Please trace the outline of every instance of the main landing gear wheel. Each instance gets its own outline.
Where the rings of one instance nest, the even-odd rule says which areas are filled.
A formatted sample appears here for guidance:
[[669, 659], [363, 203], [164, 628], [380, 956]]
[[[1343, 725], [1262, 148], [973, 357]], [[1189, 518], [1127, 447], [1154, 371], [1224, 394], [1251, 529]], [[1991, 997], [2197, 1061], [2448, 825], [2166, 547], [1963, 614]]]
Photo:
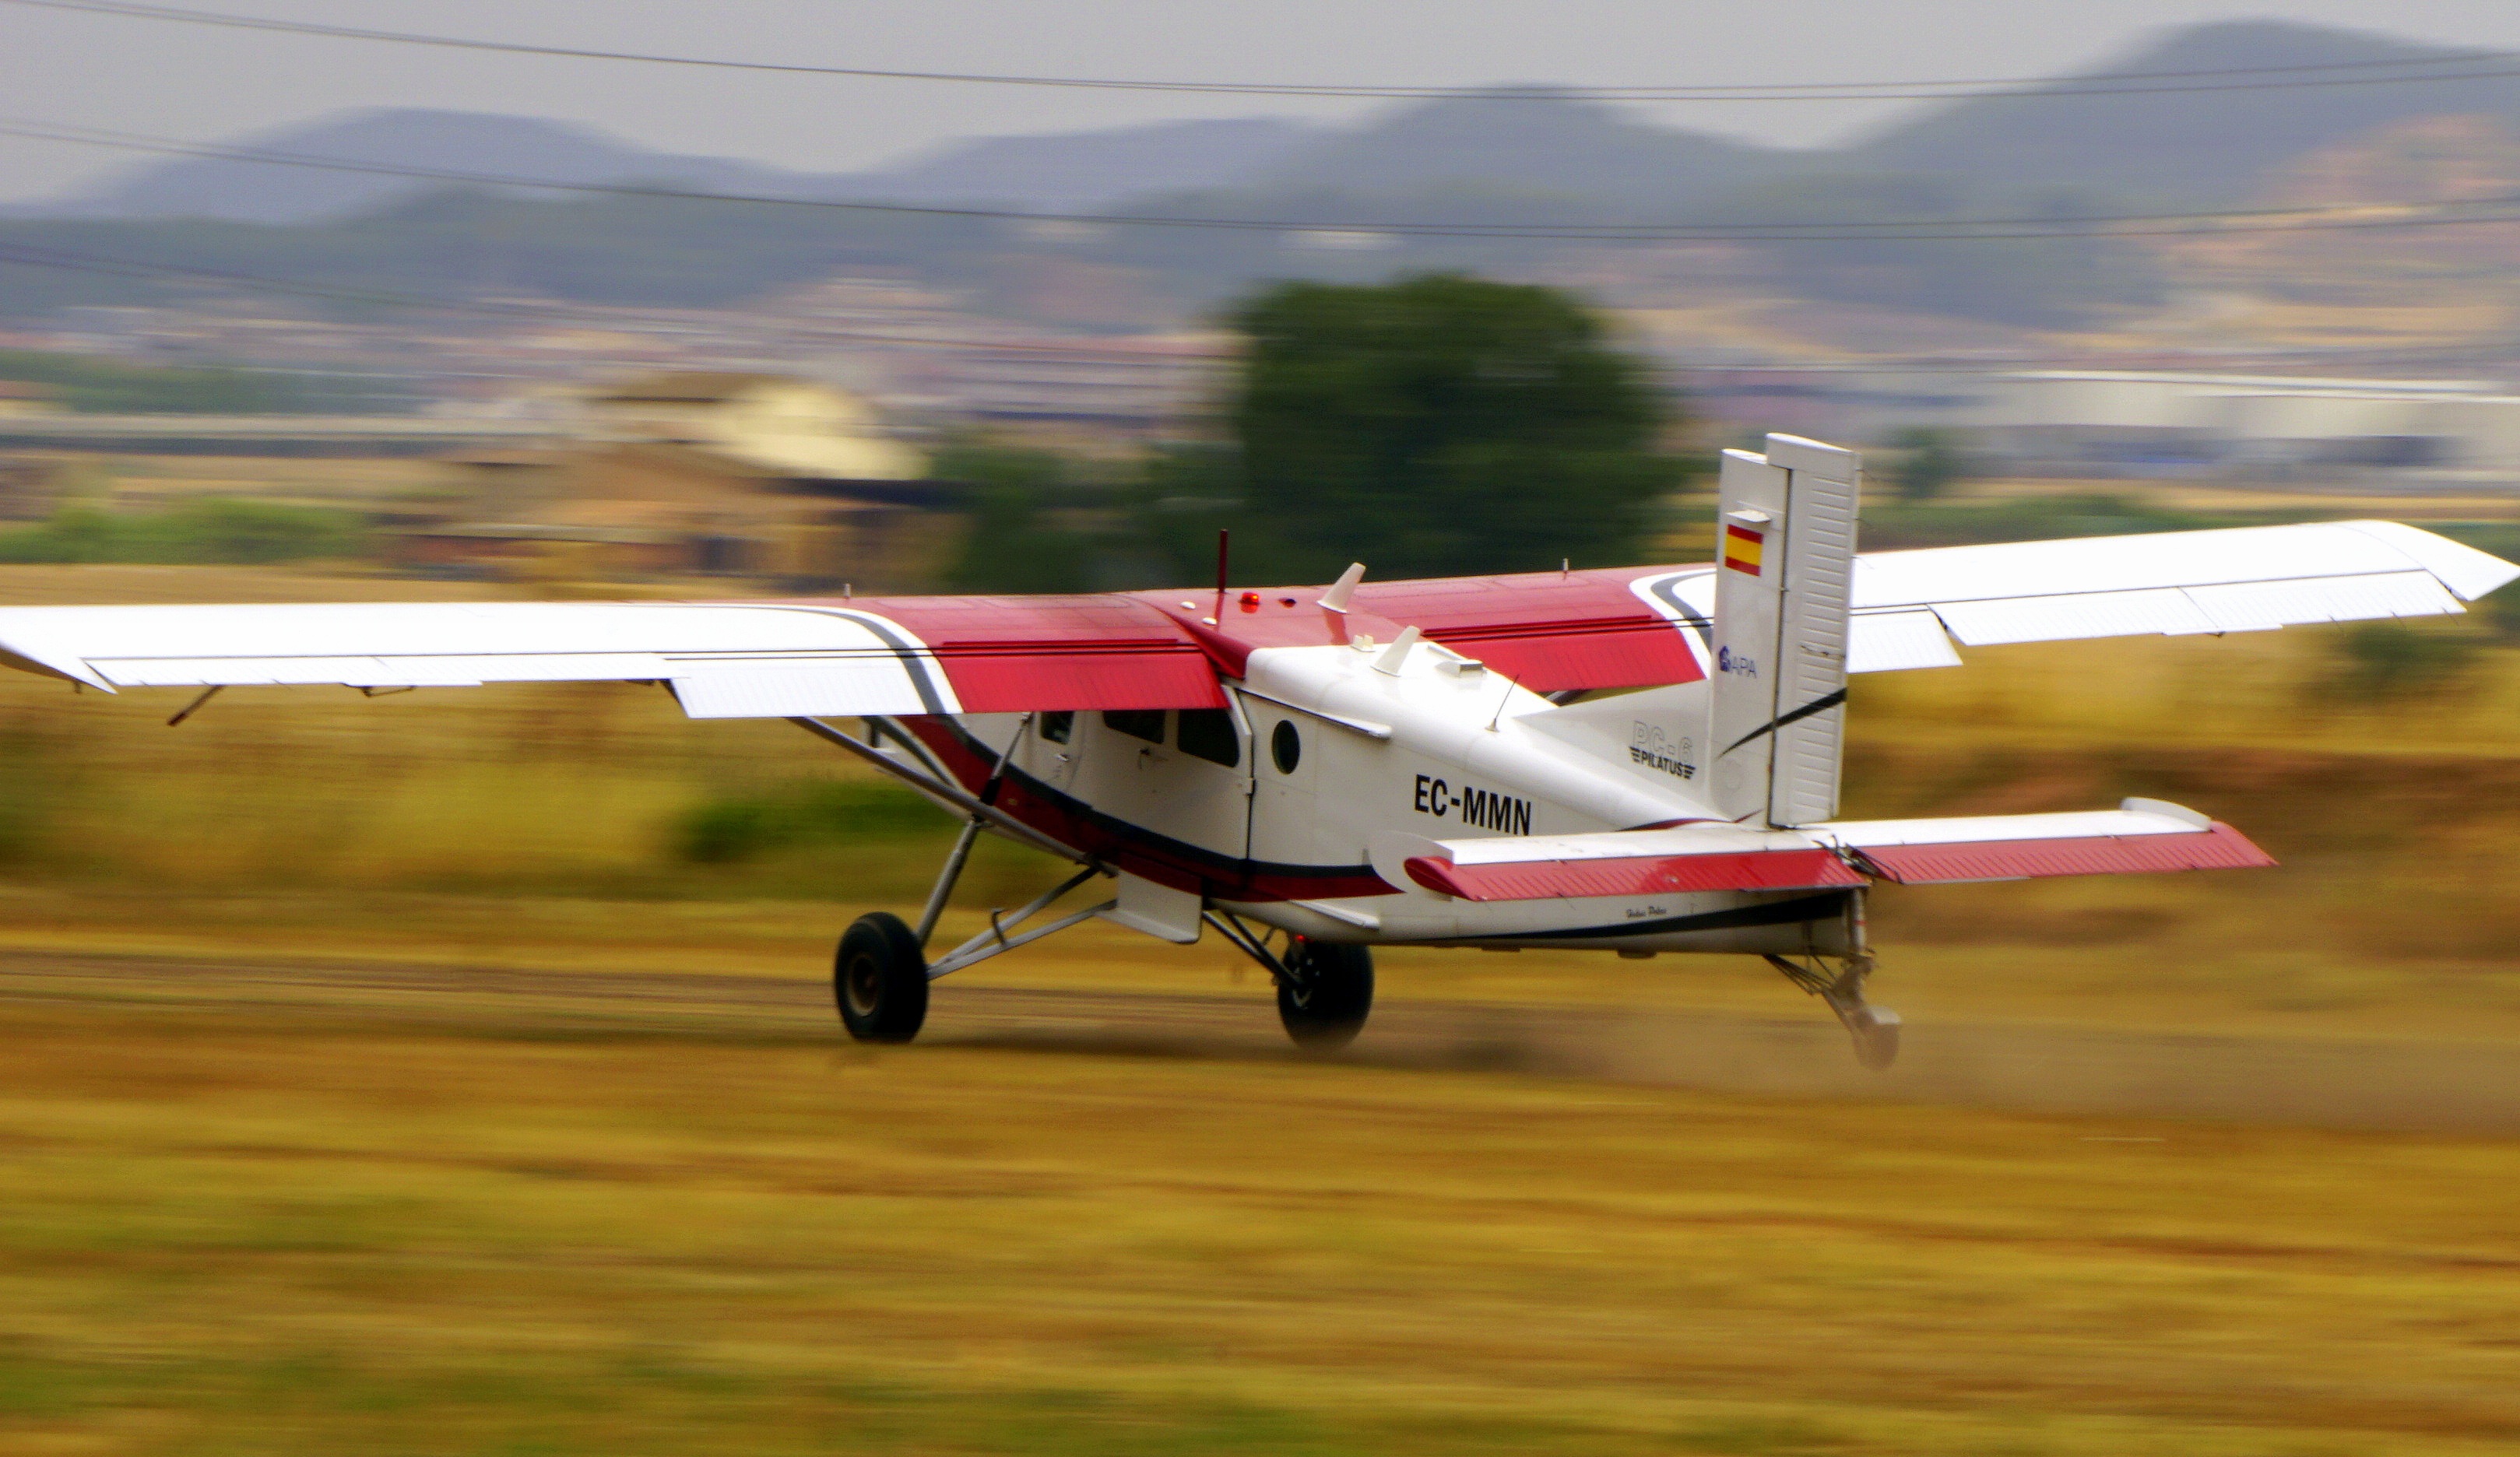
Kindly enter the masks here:
[[1359, 1035], [1371, 1011], [1374, 987], [1372, 957], [1368, 948], [1296, 938], [1282, 958], [1293, 978], [1280, 981], [1277, 993], [1282, 1022], [1291, 1039], [1308, 1050], [1331, 1051], [1348, 1045]]
[[857, 919], [840, 940], [834, 959], [833, 990], [839, 1015], [851, 1037], [860, 1041], [901, 1043], [913, 1040], [922, 1028], [928, 1003], [927, 962], [917, 937], [897, 915], [876, 911]]

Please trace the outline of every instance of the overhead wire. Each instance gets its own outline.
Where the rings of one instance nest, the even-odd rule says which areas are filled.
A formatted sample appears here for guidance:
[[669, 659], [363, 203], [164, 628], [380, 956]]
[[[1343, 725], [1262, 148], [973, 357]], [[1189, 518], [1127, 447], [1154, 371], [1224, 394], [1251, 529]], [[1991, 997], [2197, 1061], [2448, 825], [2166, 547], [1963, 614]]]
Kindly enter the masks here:
[[189, 143], [112, 131], [0, 119], [0, 135], [131, 152], [404, 178], [472, 187], [1036, 224], [1306, 234], [1377, 234], [1401, 237], [1617, 242], [1883, 242], [2219, 237], [2238, 234], [2431, 227], [2520, 222], [2520, 214], [2477, 214], [2478, 209], [2520, 207], [2520, 192], [2443, 201], [2401, 200], [2266, 208], [2047, 217], [1675, 223], [1533, 224], [1074, 213], [703, 191], [639, 183], [574, 182]]
[[[686, 328], [693, 320], [671, 314], [558, 300], [523, 303], [485, 299], [434, 298], [371, 288], [332, 287], [232, 271], [88, 254], [83, 255], [0, 242], [0, 267], [21, 266], [136, 279], [168, 278], [228, 285], [281, 295], [406, 310], [539, 320], [571, 320], [592, 325], [645, 324]], [[1040, 340], [975, 339], [942, 335], [885, 333], [783, 319], [780, 329], [788, 335], [847, 342], [982, 352], [1015, 351], [1106, 359], [1110, 351], [1078, 344]]]
[[[138, 279], [161, 278], [215, 284], [283, 295], [414, 311], [589, 325], [690, 327], [693, 314], [723, 312], [697, 309], [678, 314], [560, 300], [511, 301], [431, 297], [373, 288], [339, 287], [231, 271], [59, 251], [0, 242], [0, 267], [22, 266]], [[1820, 377], [1838, 373], [1978, 374], [2047, 369], [2159, 371], [2159, 350], [2113, 363], [2092, 355], [1867, 358], [1812, 364], [1695, 361], [1669, 363], [1681, 372], [1805, 375]], [[2485, 345], [2375, 345], [2337, 349], [2269, 349], [2260, 358], [2292, 358], [2299, 367], [2489, 365], [2508, 367], [2520, 361], [2520, 339], [2500, 351]], [[1108, 360], [1109, 350], [1049, 340], [975, 339], [855, 330], [782, 317], [776, 331], [785, 336], [912, 348], [1059, 355]], [[2192, 363], [2179, 373], [2199, 373]]]
[[[2442, 82], [2520, 76], [2520, 55], [2489, 51], [2443, 52], [2428, 56], [2257, 66], [2088, 73], [2058, 77], [1963, 78], [1882, 81], [1703, 83], [1525, 87], [1415, 85], [1394, 83], [1256, 82], [999, 73], [839, 66], [683, 55], [515, 41], [317, 22], [112, 0], [0, 0], [21, 7], [182, 24], [495, 54], [847, 78], [1131, 92], [1340, 99], [1524, 101], [1571, 99], [1647, 102], [1876, 101], [2032, 98]], [[2501, 68], [2443, 72], [2435, 68], [2478, 63]], [[2255, 76], [2285, 76], [2279, 80], [2223, 80]]]

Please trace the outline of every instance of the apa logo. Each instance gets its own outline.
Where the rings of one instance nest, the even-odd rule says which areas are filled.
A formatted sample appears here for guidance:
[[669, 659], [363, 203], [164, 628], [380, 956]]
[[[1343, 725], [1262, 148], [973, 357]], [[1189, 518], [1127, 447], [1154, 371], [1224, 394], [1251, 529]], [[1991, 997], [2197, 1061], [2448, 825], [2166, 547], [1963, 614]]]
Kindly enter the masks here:
[[1755, 661], [1749, 655], [1734, 652], [1728, 646], [1719, 648], [1717, 664], [1720, 672], [1756, 678], [1758, 673]]
[[1692, 779], [1696, 771], [1692, 739], [1682, 737], [1674, 744], [1661, 728], [1642, 721], [1632, 721], [1631, 761], [1684, 779]]

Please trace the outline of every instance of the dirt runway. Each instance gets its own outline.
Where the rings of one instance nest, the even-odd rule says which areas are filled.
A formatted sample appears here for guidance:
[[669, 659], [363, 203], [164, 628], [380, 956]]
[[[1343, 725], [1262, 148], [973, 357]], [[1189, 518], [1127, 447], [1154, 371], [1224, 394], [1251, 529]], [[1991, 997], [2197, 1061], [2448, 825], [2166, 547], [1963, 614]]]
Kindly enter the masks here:
[[[2520, 1134], [2520, 1050], [2502, 1044], [2188, 1036], [2038, 1026], [1911, 1023], [1899, 1067], [1881, 1075], [1855, 1066], [1842, 1033], [1818, 1008], [1802, 1019], [1593, 1007], [1511, 1008], [1428, 1001], [1389, 1001], [1342, 1061], [1370, 1066], [1508, 1073], [1799, 1097], [1865, 1098], [2067, 1113], [2228, 1120], [2485, 1134]], [[417, 965], [248, 961], [0, 952], [0, 1004], [115, 1005], [187, 1014], [262, 1014], [418, 1022], [487, 1034], [676, 1037], [823, 1042], [845, 1047], [824, 985], [812, 981], [716, 974], [612, 974]], [[1299, 1060], [1281, 1034], [1264, 988], [1237, 995], [1148, 994], [940, 984], [922, 1042], [1077, 1055]]]

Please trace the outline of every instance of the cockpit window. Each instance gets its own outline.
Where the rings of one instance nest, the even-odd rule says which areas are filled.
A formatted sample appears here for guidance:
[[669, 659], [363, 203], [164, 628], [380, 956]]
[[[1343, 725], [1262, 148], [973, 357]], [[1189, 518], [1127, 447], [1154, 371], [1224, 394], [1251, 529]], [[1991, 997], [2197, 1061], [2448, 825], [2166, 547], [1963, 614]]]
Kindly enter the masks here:
[[1164, 741], [1165, 712], [1161, 710], [1120, 710], [1102, 712], [1104, 725], [1113, 730], [1158, 744]]

